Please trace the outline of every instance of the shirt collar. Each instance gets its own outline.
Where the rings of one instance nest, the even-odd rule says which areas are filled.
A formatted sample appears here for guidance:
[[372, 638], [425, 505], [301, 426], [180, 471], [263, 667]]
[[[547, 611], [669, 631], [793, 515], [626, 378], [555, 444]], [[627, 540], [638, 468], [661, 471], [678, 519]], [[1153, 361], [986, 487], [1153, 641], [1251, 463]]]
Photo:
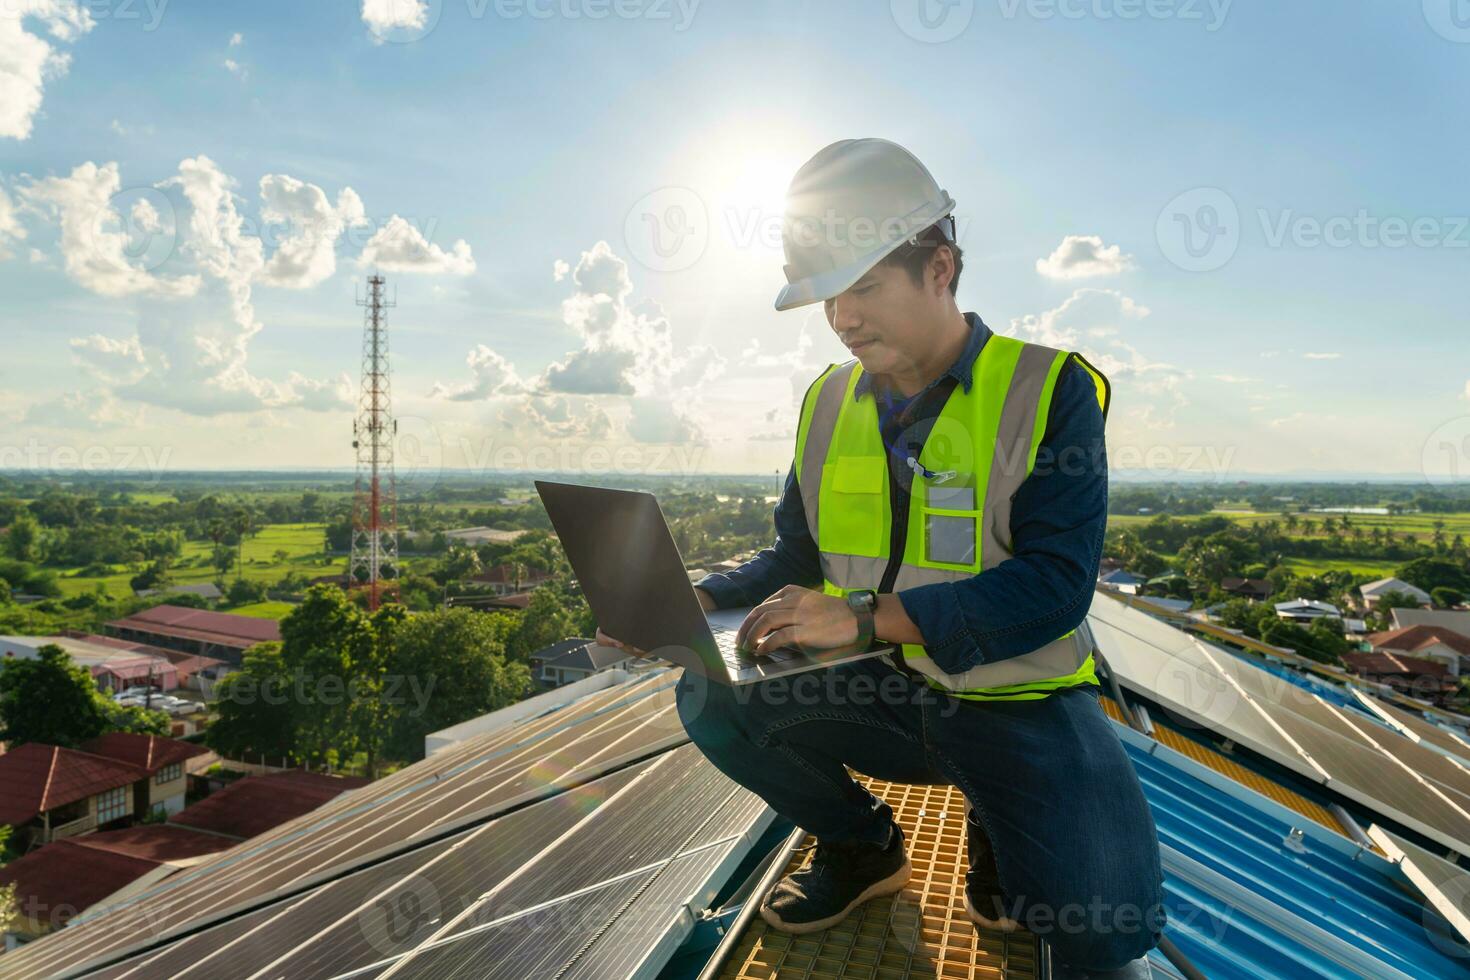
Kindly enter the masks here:
[[[992, 332], [976, 313], [966, 313], [965, 318], [971, 329], [966, 345], [956, 360], [941, 377], [930, 383], [924, 390], [931, 388], [945, 377], [953, 377], [962, 387], [967, 394], [972, 386], [974, 365], [981, 349]], [[856, 400], [873, 390], [874, 376], [863, 370], [854, 385], [853, 395]]]

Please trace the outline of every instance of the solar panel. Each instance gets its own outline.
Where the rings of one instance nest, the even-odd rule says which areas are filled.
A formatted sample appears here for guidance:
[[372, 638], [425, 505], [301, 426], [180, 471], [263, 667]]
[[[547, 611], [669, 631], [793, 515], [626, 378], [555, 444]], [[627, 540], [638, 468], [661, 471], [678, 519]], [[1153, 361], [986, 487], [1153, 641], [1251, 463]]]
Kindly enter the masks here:
[[1430, 721], [1352, 687], [1351, 692], [1364, 707], [1413, 739], [1431, 744], [1453, 755], [1460, 761], [1470, 765], [1470, 743]]
[[1391, 859], [1399, 862], [1401, 869], [1412, 883], [1418, 888], [1441, 919], [1438, 923], [1426, 912], [1421, 921], [1430, 941], [1449, 955], [1463, 959], [1470, 955], [1470, 876], [1466, 870], [1375, 824], [1369, 827], [1367, 833]]
[[92, 912], [73, 921], [64, 935], [42, 939], [0, 960], [0, 978], [22, 964], [35, 975], [58, 969], [57, 963], [84, 963], [136, 944], [141, 937], [162, 938], [186, 925], [230, 914], [289, 889], [299, 889], [369, 861], [381, 860], [410, 841], [479, 821], [505, 807], [545, 796], [611, 767], [617, 757], [648, 751], [682, 729], [672, 708], [672, 689], [678, 673], [661, 671], [618, 688], [600, 692], [552, 714], [522, 722], [516, 729], [473, 738], [343, 797], [127, 899], [105, 916]]

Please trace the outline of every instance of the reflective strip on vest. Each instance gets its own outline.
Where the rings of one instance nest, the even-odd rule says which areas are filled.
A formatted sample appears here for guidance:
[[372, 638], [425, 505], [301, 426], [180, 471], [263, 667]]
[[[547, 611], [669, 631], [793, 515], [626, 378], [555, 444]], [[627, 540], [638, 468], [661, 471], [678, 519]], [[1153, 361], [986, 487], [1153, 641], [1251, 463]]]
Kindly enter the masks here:
[[[905, 547], [892, 591], [969, 578], [1011, 557], [1010, 515], [1013, 496], [1033, 470], [1057, 376], [1070, 355], [1092, 376], [1105, 419], [1111, 391], [1106, 378], [1077, 354], [992, 333], [980, 350], [969, 393], [955, 386], [925, 439], [919, 461], [931, 471], [955, 470], [956, 477], [942, 483], [913, 479]], [[854, 360], [829, 367], [807, 391], [798, 425], [796, 471], [811, 534], [820, 552], [825, 591], [839, 596], [860, 588], [878, 588], [889, 562], [893, 513], [889, 493], [888, 462], [872, 392], [859, 401], [852, 396], [862, 367]], [[1040, 698], [1059, 688], [1095, 682], [1092, 634], [1085, 624], [1029, 653], [955, 674], [944, 672], [919, 644], [903, 644], [903, 660], [934, 687], [975, 700]]]

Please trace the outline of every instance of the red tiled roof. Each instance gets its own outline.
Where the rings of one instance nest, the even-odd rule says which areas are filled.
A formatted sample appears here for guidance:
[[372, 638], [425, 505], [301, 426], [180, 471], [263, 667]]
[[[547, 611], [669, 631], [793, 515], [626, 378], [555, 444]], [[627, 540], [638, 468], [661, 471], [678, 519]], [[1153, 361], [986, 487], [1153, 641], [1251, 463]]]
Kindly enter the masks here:
[[171, 817], [169, 822], [244, 839], [255, 836], [311, 811], [343, 792], [368, 785], [365, 779], [293, 770], [283, 772], [242, 778]]
[[158, 861], [84, 846], [74, 839], [63, 839], [49, 844], [11, 862], [0, 870], [0, 886], [15, 882], [17, 902], [22, 913], [56, 927], [64, 925], [68, 919], [131, 883], [158, 866]]
[[95, 755], [117, 760], [142, 768], [151, 774], [164, 767], [208, 752], [207, 747], [174, 739], [144, 734], [115, 732], [106, 734], [83, 744], [82, 749]]
[[1416, 651], [1439, 644], [1445, 645], [1461, 655], [1470, 656], [1470, 640], [1454, 631], [1441, 629], [1426, 624], [1421, 624], [1370, 634], [1364, 638], [1375, 648], [1385, 647], [1396, 650]]
[[1379, 675], [1424, 675], [1445, 678], [1449, 672], [1445, 663], [1402, 655], [1397, 655], [1387, 651], [1379, 650], [1371, 652], [1349, 652], [1342, 654], [1342, 659], [1347, 666], [1356, 673]]
[[87, 847], [161, 863], [181, 860], [209, 854], [232, 847], [236, 842], [227, 838], [171, 824], [143, 824], [121, 830], [100, 832], [67, 839]]
[[233, 647], [245, 647], [258, 643], [280, 639], [279, 625], [276, 620], [195, 609], [164, 604], [109, 623], [110, 628], [157, 634], [218, 644]]
[[145, 778], [148, 773], [136, 765], [84, 752], [38, 743], [26, 743], [0, 755], [0, 824], [23, 825], [40, 813]]

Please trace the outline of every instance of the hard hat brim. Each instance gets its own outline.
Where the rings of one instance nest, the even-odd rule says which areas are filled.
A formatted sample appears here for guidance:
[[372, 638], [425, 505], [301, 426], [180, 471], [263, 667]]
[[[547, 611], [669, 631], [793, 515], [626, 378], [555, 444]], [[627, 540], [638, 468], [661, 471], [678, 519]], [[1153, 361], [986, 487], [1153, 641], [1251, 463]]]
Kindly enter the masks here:
[[[783, 311], [831, 299], [848, 289], [870, 270], [909, 239], [901, 238], [871, 251], [858, 260], [848, 265], [789, 283], [780, 290], [774, 304], [775, 310]], [[945, 200], [935, 208], [935, 213], [927, 220], [917, 223], [919, 232], [941, 220], [953, 210], [955, 201], [942, 191]]]

